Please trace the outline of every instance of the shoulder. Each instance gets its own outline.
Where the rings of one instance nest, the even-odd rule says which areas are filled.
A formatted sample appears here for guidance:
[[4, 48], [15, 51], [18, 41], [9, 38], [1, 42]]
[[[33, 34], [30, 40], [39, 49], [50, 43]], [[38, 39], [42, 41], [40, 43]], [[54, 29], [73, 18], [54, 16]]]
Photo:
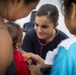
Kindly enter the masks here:
[[59, 47], [64, 47], [66, 51], [67, 50], [68, 50], [75, 45], [76, 45], [76, 38], [69, 38], [67, 39], [62, 41], [58, 46]]
[[14, 50], [14, 58], [18, 58], [22, 57], [22, 55], [18, 50]]
[[[6, 29], [0, 29], [0, 42], [4, 42], [9, 43], [12, 41], [11, 37]], [[8, 41], [10, 42], [7, 42]]]
[[34, 29], [31, 30], [26, 33], [26, 37], [27, 35], [31, 37], [32, 36], [36, 36], [36, 33]]
[[53, 52], [55, 56], [58, 52], [59, 54], [59, 50], [60, 51], [62, 55], [62, 52], [68, 52], [66, 51], [71, 52], [75, 52], [76, 46], [76, 38], [67, 38], [67, 39], [62, 41], [57, 47], [57, 48], [54, 49]]
[[67, 34], [66, 34], [60, 30], [57, 29], [58, 33], [58, 35], [66, 37], [68, 37]]
[[35, 34], [36, 33], [34, 29], [32, 29], [25, 34]]

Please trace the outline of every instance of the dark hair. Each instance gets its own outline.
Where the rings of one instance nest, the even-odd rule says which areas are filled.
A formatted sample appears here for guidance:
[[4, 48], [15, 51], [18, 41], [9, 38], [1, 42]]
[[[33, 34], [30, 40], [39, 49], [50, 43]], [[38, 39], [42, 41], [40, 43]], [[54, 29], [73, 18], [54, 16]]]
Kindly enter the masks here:
[[24, 0], [26, 4], [35, 3], [35, 2], [39, 2], [41, 0]]
[[16, 50], [16, 46], [17, 42], [21, 42], [22, 40], [22, 35], [23, 37], [22, 32], [22, 28], [17, 24], [9, 22], [6, 23], [7, 27], [7, 28], [12, 38], [13, 42], [13, 46]]
[[59, 17], [59, 13], [57, 7], [55, 5], [49, 4], [45, 4], [43, 5], [39, 8], [39, 9], [36, 14], [36, 16], [47, 16], [55, 25], [57, 22]]
[[[39, 2], [41, 0], [24, 0], [25, 4], [36, 3], [34, 2]], [[9, 1], [7, 0], [0, 0], [0, 3], [4, 2], [5, 3]], [[13, 2], [14, 0], [11, 1]]]
[[[70, 7], [71, 3], [75, 3], [76, 5], [76, 0], [60, 0], [62, 7], [61, 5], [61, 9], [64, 11], [61, 12], [65, 11], [63, 10], [65, 9], [66, 14], [69, 15], [70, 13]], [[64, 9], [62, 8], [64, 7]]]

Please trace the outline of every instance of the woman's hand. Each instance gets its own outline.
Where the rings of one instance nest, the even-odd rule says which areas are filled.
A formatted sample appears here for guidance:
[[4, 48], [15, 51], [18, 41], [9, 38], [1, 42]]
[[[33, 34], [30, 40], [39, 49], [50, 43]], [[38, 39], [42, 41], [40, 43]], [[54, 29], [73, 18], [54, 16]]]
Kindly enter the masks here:
[[45, 67], [44, 60], [45, 59], [42, 59], [39, 55], [31, 53], [26, 53], [25, 58], [26, 62], [27, 61], [30, 59], [31, 59], [36, 62], [36, 66], [40, 68]]
[[40, 72], [40, 68], [34, 65], [29, 65], [28, 68], [30, 72], [30, 75], [43, 75], [41, 71]]

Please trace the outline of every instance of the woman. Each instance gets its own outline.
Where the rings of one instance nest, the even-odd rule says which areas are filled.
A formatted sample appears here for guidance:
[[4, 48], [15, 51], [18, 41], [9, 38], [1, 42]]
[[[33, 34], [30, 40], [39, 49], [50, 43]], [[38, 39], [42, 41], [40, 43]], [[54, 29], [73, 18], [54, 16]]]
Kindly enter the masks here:
[[[46, 56], [46, 54], [49, 50], [50, 51], [52, 52], [54, 48], [55, 49], [60, 42], [65, 39], [69, 37], [64, 33], [56, 28], [58, 26], [58, 22], [59, 14], [58, 10], [56, 6], [51, 4], [45, 4], [41, 6], [36, 13], [35, 21], [34, 26], [34, 30], [33, 28], [28, 32], [26, 34], [23, 41], [22, 49], [28, 52], [30, 52], [40, 55], [44, 60]], [[48, 74], [49, 75], [50, 68], [48, 68], [48, 69], [43, 71], [44, 74]]]
[[9, 63], [10, 65], [13, 57], [13, 53], [12, 50], [13, 52], [12, 48], [13, 50], [12, 45], [12, 40], [9, 34], [5, 24], [3, 20], [3, 18], [4, 18], [10, 21], [14, 21], [21, 18], [25, 17], [29, 14], [31, 10], [35, 8], [39, 1], [40, 0], [0, 0], [0, 36], [1, 34], [0, 39], [0, 75], [4, 75], [7, 67], [9, 66]]
[[[51, 72], [50, 71], [50, 75], [76, 75], [76, 57], [75, 59], [76, 53], [76, 38], [74, 37], [75, 38], [71, 38], [61, 42], [58, 46], [57, 48], [56, 48], [58, 53], [56, 55], [54, 59], [54, 61]], [[62, 2], [64, 6], [64, 13], [65, 23], [70, 32], [71, 33], [75, 35], [76, 35], [76, 0], [61, 0], [61, 4]], [[41, 67], [45, 67], [44, 62], [44, 60], [37, 55], [31, 54], [31, 52], [29, 56], [29, 54], [26, 55], [26, 59], [30, 58], [30, 57], [36, 61], [37, 61], [37, 66]], [[37, 72], [34, 72], [32, 72], [32, 75], [35, 75], [35, 74], [36, 73], [36, 74], [37, 75]]]

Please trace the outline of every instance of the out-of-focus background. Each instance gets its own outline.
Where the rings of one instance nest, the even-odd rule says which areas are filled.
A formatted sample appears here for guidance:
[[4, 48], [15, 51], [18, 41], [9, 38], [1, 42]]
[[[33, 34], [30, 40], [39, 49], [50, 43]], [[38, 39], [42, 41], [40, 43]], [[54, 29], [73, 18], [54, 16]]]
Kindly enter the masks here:
[[[59, 11], [59, 19], [58, 24], [59, 22], [58, 29], [59, 29], [65, 33], [70, 37], [73, 37], [72, 33], [71, 35], [70, 33], [66, 27], [64, 22], [64, 18], [62, 13], [61, 10], [60, 6], [61, 8], [59, 1], [60, 0], [40, 0], [40, 2], [36, 8], [37, 9], [35, 9], [32, 11], [37, 11], [40, 6], [47, 3], [56, 5]], [[25, 18], [20, 19], [16, 21], [15, 22], [19, 24], [21, 24], [19, 25], [23, 28], [24, 23], [30, 22], [31, 18], [32, 12]], [[25, 36], [25, 33], [24, 34]]]

